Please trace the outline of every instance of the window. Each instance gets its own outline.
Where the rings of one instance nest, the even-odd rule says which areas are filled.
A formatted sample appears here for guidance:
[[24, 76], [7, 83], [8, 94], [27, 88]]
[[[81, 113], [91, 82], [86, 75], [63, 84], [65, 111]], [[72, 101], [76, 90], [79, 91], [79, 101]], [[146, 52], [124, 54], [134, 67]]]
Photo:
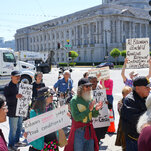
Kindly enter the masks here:
[[15, 58], [13, 54], [14, 53], [3, 53], [3, 58], [4, 62], [16, 62]]

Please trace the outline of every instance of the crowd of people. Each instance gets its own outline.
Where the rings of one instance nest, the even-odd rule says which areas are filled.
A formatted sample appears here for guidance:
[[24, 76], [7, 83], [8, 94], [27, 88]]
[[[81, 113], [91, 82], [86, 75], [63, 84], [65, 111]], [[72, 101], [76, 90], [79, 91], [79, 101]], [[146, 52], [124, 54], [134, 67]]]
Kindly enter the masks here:
[[[108, 126], [94, 128], [93, 124], [93, 120], [97, 117], [101, 116], [101, 110], [103, 106], [103, 100], [96, 101], [93, 97], [92, 91], [97, 90], [105, 89], [107, 99], [106, 103], [109, 110], [112, 109], [114, 118], [116, 118], [114, 113], [113, 104], [114, 100], [113, 95], [113, 80], [110, 78], [104, 78], [99, 81], [97, 76], [90, 76], [88, 72], [84, 73], [77, 84], [78, 86], [76, 94], [73, 90], [73, 78], [72, 80], [70, 71], [66, 70], [63, 73], [63, 78], [59, 78], [57, 82], [54, 84], [53, 89], [48, 88], [43, 81], [43, 75], [40, 71], [35, 74], [35, 80], [32, 84], [33, 88], [31, 103], [29, 106], [29, 119], [55, 109], [54, 100], [53, 98], [54, 94], [58, 93], [60, 106], [67, 104], [68, 106], [68, 115], [72, 122], [69, 136], [66, 132], [67, 127], [62, 129], [65, 133], [67, 139], [68, 137], [68, 142], [64, 146], [64, 151], [99, 151], [100, 141], [101, 139], [105, 138], [105, 135], [108, 131]], [[149, 60], [149, 74], [146, 76], [141, 76], [134, 71], [130, 72], [130, 80], [125, 75], [125, 71], [128, 60], [126, 57], [121, 74], [125, 86], [122, 91], [123, 98], [118, 102], [118, 112], [120, 117], [117, 132], [117, 137], [115, 143], [116, 146], [121, 146], [123, 151], [149, 151], [151, 142], [151, 137], [150, 133], [151, 127], [151, 96], [149, 96], [151, 84], [149, 80], [151, 76], [151, 60]], [[0, 123], [5, 122], [6, 120], [6, 116], [8, 116], [9, 128], [9, 132], [8, 145], [1, 130], [0, 131], [0, 151], [15, 151], [18, 147], [26, 145], [29, 142], [20, 142], [20, 137], [24, 137], [25, 139], [28, 137], [28, 133], [24, 131], [22, 124], [24, 119], [20, 116], [16, 116], [16, 108], [18, 99], [23, 98], [22, 94], [19, 94], [19, 87], [21, 72], [19, 71], [13, 71], [11, 74], [11, 81], [5, 86], [4, 95], [0, 95]], [[59, 151], [59, 131], [57, 131], [39, 138], [29, 143], [29, 151]], [[70, 101], [60, 102], [67, 97], [69, 91], [71, 94]]]

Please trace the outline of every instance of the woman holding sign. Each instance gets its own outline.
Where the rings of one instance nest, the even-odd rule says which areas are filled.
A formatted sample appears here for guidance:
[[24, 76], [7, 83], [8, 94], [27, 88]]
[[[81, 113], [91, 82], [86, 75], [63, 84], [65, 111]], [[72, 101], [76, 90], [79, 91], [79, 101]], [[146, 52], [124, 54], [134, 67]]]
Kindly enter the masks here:
[[[30, 112], [30, 118], [32, 118], [41, 114], [47, 111], [51, 110], [52, 97], [54, 93], [47, 87], [42, 87], [44, 88], [39, 89], [37, 93], [37, 98], [34, 104], [33, 103], [33, 107], [31, 111]], [[30, 143], [32, 145], [29, 150], [30, 151], [39, 151], [43, 150], [46, 151], [50, 150], [54, 151], [58, 151], [58, 147], [56, 139], [53, 137], [50, 138], [50, 135], [47, 135], [47, 136], [39, 138], [40, 139], [35, 140]], [[47, 141], [47, 143], [45, 146], [45, 141]], [[51, 134], [54, 136], [52, 132]]]

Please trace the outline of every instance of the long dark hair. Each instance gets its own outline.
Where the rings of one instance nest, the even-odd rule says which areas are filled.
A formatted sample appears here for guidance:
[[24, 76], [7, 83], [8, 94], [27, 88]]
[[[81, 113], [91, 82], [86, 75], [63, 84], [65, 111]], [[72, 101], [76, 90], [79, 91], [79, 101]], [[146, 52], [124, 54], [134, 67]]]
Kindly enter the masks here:
[[36, 113], [44, 113], [46, 108], [46, 99], [42, 100], [36, 100], [33, 105], [32, 109], [35, 110]]

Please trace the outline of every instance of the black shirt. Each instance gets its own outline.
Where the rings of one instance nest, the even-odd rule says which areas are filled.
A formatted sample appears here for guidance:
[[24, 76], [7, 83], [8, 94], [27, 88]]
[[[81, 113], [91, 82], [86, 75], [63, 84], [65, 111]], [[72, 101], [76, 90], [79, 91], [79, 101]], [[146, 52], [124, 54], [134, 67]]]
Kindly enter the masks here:
[[142, 98], [134, 91], [130, 93], [124, 100], [123, 105], [121, 109], [122, 128], [126, 135], [130, 135], [132, 137], [137, 139], [139, 137], [139, 133], [138, 135], [136, 128], [138, 121], [139, 117], [147, 110], [145, 103], [146, 102], [146, 98]]
[[33, 89], [32, 100], [35, 100], [36, 96], [37, 98], [37, 93], [38, 89], [43, 88], [41, 87], [45, 87], [45, 84], [41, 82], [42, 83], [37, 84], [35, 81], [33, 84]]
[[6, 114], [10, 117], [16, 117], [16, 112], [17, 100], [16, 96], [18, 93], [18, 88], [19, 90], [18, 85], [19, 84], [15, 84], [11, 81], [10, 83], [5, 86], [4, 91], [4, 95], [5, 95], [8, 108], [8, 113]]

